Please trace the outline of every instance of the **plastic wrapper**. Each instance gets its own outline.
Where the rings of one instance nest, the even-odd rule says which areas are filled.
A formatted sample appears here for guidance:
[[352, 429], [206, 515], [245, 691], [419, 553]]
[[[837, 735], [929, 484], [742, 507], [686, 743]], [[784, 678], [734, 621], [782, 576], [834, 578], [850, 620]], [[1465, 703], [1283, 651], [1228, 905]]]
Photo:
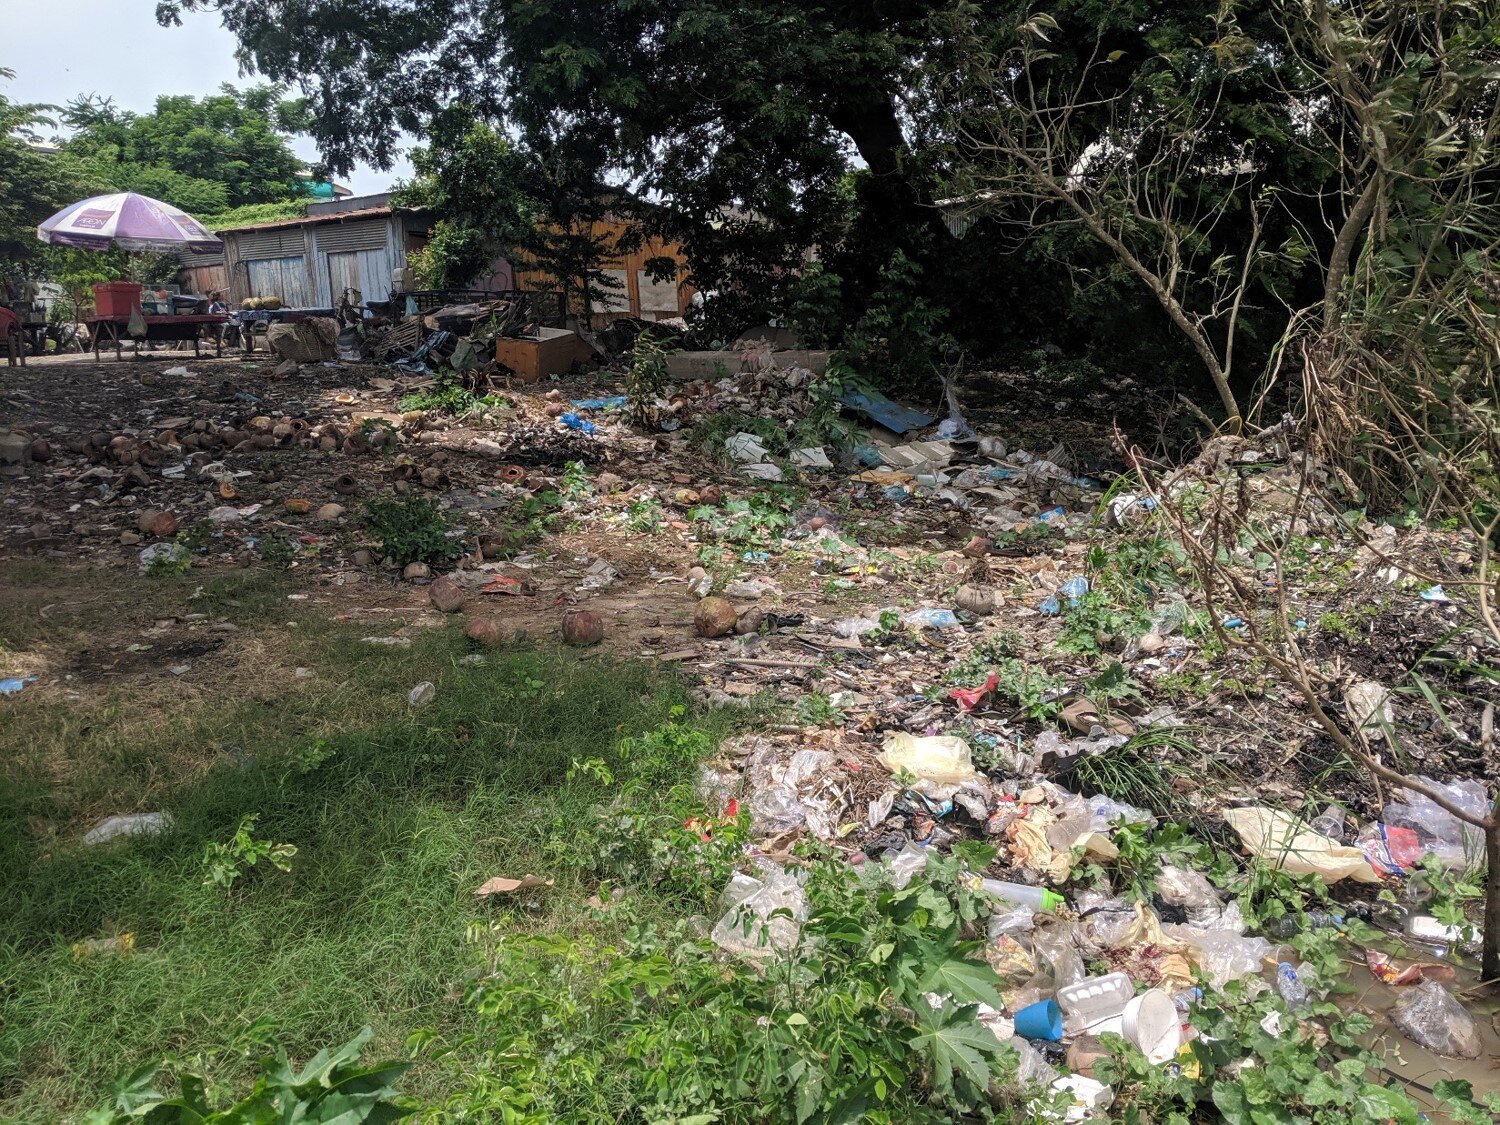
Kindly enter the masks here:
[[1271, 944], [1267, 939], [1259, 937], [1247, 937], [1224, 930], [1203, 930], [1188, 926], [1171, 926], [1162, 928], [1165, 934], [1186, 944], [1189, 959], [1207, 974], [1216, 990], [1222, 990], [1229, 982], [1260, 972], [1263, 960], [1270, 954]]
[[[1396, 795], [1398, 800], [1386, 806], [1381, 815], [1381, 821], [1390, 828], [1404, 828], [1414, 832], [1424, 852], [1436, 854], [1447, 867], [1458, 868], [1477, 866], [1484, 856], [1484, 841], [1482, 829], [1465, 824], [1427, 797], [1409, 790], [1400, 790]], [[1429, 787], [1444, 793], [1453, 803], [1479, 817], [1488, 816], [1489, 800], [1484, 784], [1476, 781], [1455, 781], [1444, 784], [1423, 776], [1418, 779]]]
[[735, 770], [718, 768], [707, 762], [701, 766], [695, 792], [707, 810], [714, 815], [721, 815], [740, 780], [739, 772]]
[[1438, 982], [1425, 979], [1422, 983], [1405, 990], [1392, 1013], [1392, 1020], [1405, 1035], [1420, 1045], [1439, 1054], [1467, 1058], [1478, 1058], [1482, 1045], [1472, 1017]]
[[782, 785], [772, 783], [754, 791], [749, 802], [753, 829], [759, 836], [772, 836], [803, 826], [807, 813], [794, 790]]
[[1019, 1064], [1017, 1072], [1017, 1080], [1024, 1085], [1049, 1085], [1058, 1078], [1058, 1072], [1045, 1059], [1039, 1051], [1026, 1041], [1021, 1039], [1014, 1039], [1010, 1042], [1019, 1055]]
[[1339, 844], [1312, 831], [1310, 827], [1291, 815], [1265, 807], [1253, 806], [1226, 810], [1223, 816], [1238, 835], [1248, 851], [1275, 867], [1293, 874], [1316, 874], [1328, 885], [1347, 878], [1358, 882], [1377, 883], [1380, 879], [1361, 849]]
[[837, 758], [828, 751], [804, 749], [796, 752], [788, 762], [781, 779], [782, 784], [800, 791], [806, 783], [814, 779], [837, 764]]
[[1037, 961], [1037, 979], [1033, 982], [1044, 991], [1053, 991], [1065, 985], [1076, 983], [1086, 976], [1085, 965], [1074, 940], [1073, 923], [1054, 916], [1043, 914], [1037, 918], [1031, 936], [1031, 945]]
[[729, 952], [755, 960], [786, 953], [795, 948], [800, 934], [800, 926], [807, 916], [807, 903], [802, 887], [794, 877], [772, 864], [765, 864], [760, 878], [739, 873], [732, 877], [722, 897], [725, 912], [709, 935], [715, 944]]
[[1116, 949], [1125, 944], [1137, 920], [1136, 912], [1133, 906], [1121, 897], [1111, 897], [1097, 891], [1086, 891], [1075, 897], [1074, 905], [1080, 917], [1079, 936], [1086, 950], [1102, 951]]
[[1157, 892], [1166, 904], [1184, 908], [1190, 925], [1202, 929], [1221, 929], [1243, 934], [1245, 925], [1237, 902], [1222, 903], [1214, 887], [1201, 872], [1164, 864], [1157, 877]]

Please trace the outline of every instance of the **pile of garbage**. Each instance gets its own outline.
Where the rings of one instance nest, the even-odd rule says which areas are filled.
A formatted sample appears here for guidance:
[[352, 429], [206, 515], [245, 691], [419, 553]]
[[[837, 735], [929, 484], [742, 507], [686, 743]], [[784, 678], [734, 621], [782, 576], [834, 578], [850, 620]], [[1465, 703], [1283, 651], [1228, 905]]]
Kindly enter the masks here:
[[[980, 1022], [1022, 1054], [1022, 1075], [1070, 1092], [1079, 1118], [1109, 1106], [1113, 1092], [1091, 1074], [1095, 1063], [1110, 1054], [1100, 1036], [1117, 1034], [1159, 1068], [1195, 1068], [1188, 1015], [1208, 987], [1217, 992], [1237, 980], [1254, 990], [1275, 989], [1294, 1018], [1307, 1006], [1311, 984], [1282, 940], [1306, 926], [1341, 926], [1343, 915], [1314, 911], [1285, 918], [1275, 933], [1253, 933], [1236, 902], [1196, 869], [1162, 861], [1152, 874], [1153, 897], [1133, 900], [1107, 890], [1069, 887], [1076, 866], [1118, 860], [1117, 832], [1156, 826], [1154, 815], [1105, 796], [1074, 793], [1034, 773], [976, 770], [967, 738], [892, 730], [873, 748], [826, 731], [788, 736], [747, 735], [727, 743], [723, 757], [705, 766], [699, 793], [720, 812], [730, 800], [747, 810], [755, 845], [746, 847], [747, 866], [726, 885], [711, 938], [727, 952], [756, 964], [795, 953], [808, 906], [797, 865], [777, 862], [804, 833], [845, 856], [852, 876], [903, 888], [929, 861], [965, 838], [993, 846], [995, 860], [963, 878], [991, 902], [984, 956], [1002, 981], [1003, 1011], [981, 1006]], [[1261, 805], [1229, 808], [1222, 815], [1250, 854], [1275, 869], [1373, 886], [1398, 880], [1426, 854], [1462, 871], [1475, 860], [1476, 831], [1419, 794], [1399, 791], [1378, 820], [1356, 832], [1354, 845], [1340, 843], [1348, 825], [1330, 812], [1311, 825]], [[1406, 1037], [1438, 1054], [1474, 1059], [1482, 1048], [1473, 1018], [1446, 987], [1454, 969], [1431, 960], [1404, 964], [1372, 948], [1366, 955], [1373, 976], [1401, 992], [1390, 1018]], [[1412, 909], [1405, 932], [1429, 956], [1475, 943], [1476, 938]], [[1439, 783], [1423, 778], [1453, 801], [1482, 814], [1489, 807], [1483, 786], [1474, 782]], [[1034, 758], [1018, 753], [1014, 764], [1032, 771]]]

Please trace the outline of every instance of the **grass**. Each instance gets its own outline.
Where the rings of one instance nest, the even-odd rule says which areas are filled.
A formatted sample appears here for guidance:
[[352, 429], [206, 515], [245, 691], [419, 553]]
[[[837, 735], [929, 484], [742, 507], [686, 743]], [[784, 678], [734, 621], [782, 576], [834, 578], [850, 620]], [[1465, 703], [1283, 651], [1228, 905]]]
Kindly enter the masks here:
[[[247, 1064], [237, 1050], [269, 1024], [295, 1057], [350, 1037], [367, 1021], [376, 1028], [370, 1057], [395, 1055], [415, 1027], [462, 1033], [469, 1017], [457, 996], [475, 962], [464, 931], [491, 913], [472, 893], [490, 875], [548, 874], [558, 881], [521, 923], [565, 929], [602, 925], [582, 904], [595, 888], [594, 866], [574, 830], [589, 822], [605, 787], [571, 766], [587, 758], [618, 768], [618, 743], [681, 716], [686, 700], [680, 685], [645, 663], [609, 664], [554, 652], [493, 651], [482, 666], [462, 662], [468, 646], [457, 624], [419, 636], [408, 649], [377, 648], [358, 640], [370, 627], [335, 623], [298, 604], [299, 630], [277, 637], [265, 660], [314, 668], [313, 680], [261, 681], [246, 694], [202, 692], [181, 703], [142, 704], [121, 693], [80, 705], [19, 697], [6, 704], [0, 738], [0, 1105], [3, 1120], [49, 1122], [93, 1105], [118, 1073], [163, 1055], [212, 1055], [229, 1078]], [[228, 840], [247, 813], [259, 813], [254, 836], [297, 846], [290, 874], [255, 869], [229, 891], [205, 884], [204, 846]], [[77, 838], [99, 813], [170, 809], [176, 826], [165, 835], [85, 850]], [[255, 577], [204, 594], [219, 612], [256, 614], [277, 624], [289, 614], [279, 580]], [[74, 957], [73, 942], [133, 933], [131, 955]], [[191, 575], [165, 591], [140, 580], [155, 609], [198, 588]], [[436, 1093], [442, 1075], [420, 1065], [404, 1083], [414, 1093]], [[438, 685], [435, 702], [410, 710], [405, 693], [424, 678]], [[692, 765], [678, 761], [671, 781], [691, 781]]]

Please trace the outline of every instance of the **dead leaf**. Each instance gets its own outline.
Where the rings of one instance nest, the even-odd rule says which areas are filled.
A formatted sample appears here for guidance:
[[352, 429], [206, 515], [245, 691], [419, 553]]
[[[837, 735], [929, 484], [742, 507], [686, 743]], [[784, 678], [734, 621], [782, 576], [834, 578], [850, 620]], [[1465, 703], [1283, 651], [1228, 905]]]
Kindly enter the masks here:
[[541, 887], [549, 887], [553, 885], [553, 878], [544, 879], [528, 874], [519, 879], [500, 877], [492, 877], [475, 890], [475, 895], [482, 897], [499, 894], [509, 894]]

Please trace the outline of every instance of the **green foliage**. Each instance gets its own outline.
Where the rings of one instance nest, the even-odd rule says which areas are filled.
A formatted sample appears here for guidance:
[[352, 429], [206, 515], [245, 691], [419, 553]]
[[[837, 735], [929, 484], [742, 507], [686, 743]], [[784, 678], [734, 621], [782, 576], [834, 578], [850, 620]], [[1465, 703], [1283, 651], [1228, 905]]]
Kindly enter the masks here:
[[228, 842], [211, 841], [205, 847], [203, 859], [205, 885], [215, 885], [228, 889], [239, 879], [262, 860], [284, 873], [291, 871], [291, 859], [298, 852], [295, 845], [254, 838], [252, 830], [260, 814], [246, 814], [240, 821], [234, 834]]
[[578, 501], [590, 495], [595, 489], [586, 465], [582, 462], [567, 461], [559, 481], [562, 497], [571, 501]]
[[660, 501], [653, 496], [643, 499], [630, 501], [626, 510], [626, 526], [639, 533], [654, 534], [660, 531], [665, 514]]
[[632, 347], [630, 365], [626, 377], [626, 406], [629, 416], [639, 424], [646, 424], [652, 420], [656, 409], [656, 401], [666, 390], [669, 380], [667, 357], [673, 351], [646, 331], [638, 334]]
[[450, 561], [463, 551], [462, 543], [450, 535], [448, 523], [433, 500], [416, 496], [410, 496], [402, 499], [378, 497], [365, 503], [362, 526], [376, 539], [381, 554], [392, 559], [401, 567], [413, 562], [440, 564]]
[[259, 542], [259, 551], [262, 558], [269, 566], [281, 570], [288, 569], [297, 558], [297, 546], [295, 541], [283, 531], [263, 533]]
[[708, 533], [725, 543], [741, 546], [769, 546], [778, 542], [790, 523], [786, 506], [769, 493], [758, 492], [745, 499], [727, 499], [719, 506], [701, 505], [692, 509], [689, 514], [693, 521], [704, 524]]
[[450, 371], [438, 375], [436, 386], [404, 395], [399, 401], [399, 409], [404, 412], [411, 411], [437, 411], [461, 418], [506, 405], [505, 399], [495, 394], [476, 395], [473, 390], [465, 386]]
[[307, 189], [299, 176], [303, 162], [291, 151], [289, 134], [300, 131], [307, 124], [302, 102], [284, 100], [278, 87], [261, 86], [238, 90], [225, 83], [219, 93], [200, 98], [188, 96], [159, 96], [151, 113], [137, 114], [119, 110], [110, 99], [94, 96], [77, 98], [64, 109], [62, 121], [73, 131], [64, 149], [116, 189], [136, 191], [167, 201], [195, 215], [217, 215], [241, 205], [284, 201], [305, 196]]
[[266, 222], [305, 217], [307, 202], [303, 199], [289, 199], [278, 201], [247, 204], [217, 213], [194, 214], [206, 228], [216, 232]]
[[120, 1125], [140, 1121], [158, 1125], [248, 1125], [252, 1123], [289, 1122], [331, 1125], [382, 1124], [406, 1119], [416, 1112], [415, 1102], [402, 1098], [393, 1084], [410, 1065], [395, 1061], [359, 1066], [360, 1056], [373, 1033], [368, 1025], [355, 1038], [332, 1050], [320, 1050], [300, 1072], [293, 1068], [284, 1049], [261, 1063], [261, 1072], [247, 1096], [225, 1098], [211, 1083], [211, 1075], [183, 1068], [178, 1075], [180, 1093], [174, 1097], [155, 1090], [162, 1065], [152, 1063], [124, 1077], [117, 1086], [112, 1103], [85, 1116], [85, 1125]]
[[[25, 141], [39, 138], [39, 130], [54, 124], [51, 105], [15, 103], [0, 95], [0, 282], [37, 277], [48, 259], [48, 248], [36, 238], [35, 226], [71, 202], [105, 189], [96, 176], [72, 156], [38, 152]], [[12, 76], [0, 67], [0, 80]]]
[[[715, 945], [686, 928], [632, 915], [620, 941], [608, 944], [593, 937], [496, 935], [482, 975], [467, 1000], [487, 1027], [478, 1063], [450, 1054], [460, 1073], [443, 1110], [457, 1117], [489, 1116], [519, 1122], [604, 1119], [636, 1114], [653, 1121], [763, 1120], [777, 1122], [852, 1120], [888, 1123], [951, 1120], [950, 1114], [986, 1111], [992, 1080], [1013, 1087], [1013, 1056], [975, 1017], [975, 1002], [998, 1003], [997, 978], [965, 935], [983, 909], [959, 884], [957, 861], [936, 859], [903, 890], [861, 886], [837, 860], [816, 859], [805, 869], [809, 914], [794, 950], [765, 959], [760, 971], [724, 958]], [[928, 994], [948, 997], [935, 1007]], [[628, 898], [614, 909], [631, 912]]]

